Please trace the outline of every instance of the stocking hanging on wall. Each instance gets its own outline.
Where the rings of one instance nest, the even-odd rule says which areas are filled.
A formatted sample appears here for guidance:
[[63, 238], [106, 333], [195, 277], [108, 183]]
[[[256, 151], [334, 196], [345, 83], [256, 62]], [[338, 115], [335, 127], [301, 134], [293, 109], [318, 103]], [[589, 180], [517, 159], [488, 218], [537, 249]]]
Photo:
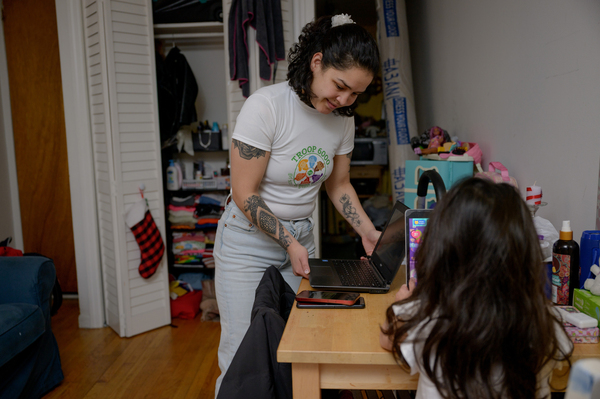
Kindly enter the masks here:
[[158, 229], [147, 206], [146, 200], [143, 197], [138, 201], [127, 211], [126, 218], [126, 223], [133, 233], [140, 248], [141, 256], [141, 263], [139, 267], [139, 273], [144, 278], [149, 278], [155, 273], [160, 263], [164, 253], [164, 245]]

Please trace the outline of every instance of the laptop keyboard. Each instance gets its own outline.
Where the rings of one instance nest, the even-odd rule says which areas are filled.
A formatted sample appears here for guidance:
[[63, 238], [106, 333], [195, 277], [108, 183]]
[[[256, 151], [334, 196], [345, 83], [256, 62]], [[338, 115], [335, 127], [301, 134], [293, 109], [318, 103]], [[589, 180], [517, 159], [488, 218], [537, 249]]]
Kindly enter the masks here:
[[385, 285], [380, 281], [379, 281], [368, 260], [357, 261], [355, 260], [333, 260], [333, 267], [339, 275], [342, 285], [346, 286], [373, 287], [384, 287]]

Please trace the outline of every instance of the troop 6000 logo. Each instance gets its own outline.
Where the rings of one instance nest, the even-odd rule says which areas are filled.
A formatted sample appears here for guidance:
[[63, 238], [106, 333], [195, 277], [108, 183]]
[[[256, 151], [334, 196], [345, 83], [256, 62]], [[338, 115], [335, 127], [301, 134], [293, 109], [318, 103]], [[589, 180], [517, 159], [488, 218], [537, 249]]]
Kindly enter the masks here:
[[304, 187], [317, 183], [326, 176], [326, 171], [331, 162], [325, 150], [318, 148], [315, 146], [309, 146], [296, 153], [291, 159], [296, 165], [294, 172], [289, 174], [288, 183], [293, 186]]

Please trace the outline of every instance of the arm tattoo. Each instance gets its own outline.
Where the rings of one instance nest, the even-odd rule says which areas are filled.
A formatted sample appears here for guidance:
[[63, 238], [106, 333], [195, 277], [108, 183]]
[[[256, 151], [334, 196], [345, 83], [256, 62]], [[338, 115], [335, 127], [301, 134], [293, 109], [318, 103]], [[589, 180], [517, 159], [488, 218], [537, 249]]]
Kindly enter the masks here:
[[244, 206], [244, 211], [249, 212], [253, 221], [255, 225], [258, 225], [258, 218], [259, 208], [265, 209], [270, 211], [268, 207], [264, 201], [260, 196], [256, 195], [252, 195], [246, 199]]
[[244, 212], [250, 212], [253, 223], [277, 242], [282, 248], [287, 249], [292, 242], [291, 238], [287, 235], [281, 222], [275, 217], [262, 198], [257, 195], [252, 195], [245, 200], [244, 207]]
[[282, 248], [286, 249], [291, 245], [292, 241], [290, 237], [285, 235], [285, 231], [283, 226], [279, 221], [279, 236], [276, 240], [276, 241]]
[[245, 160], [249, 160], [255, 157], [258, 158], [266, 156], [266, 151], [257, 148], [244, 143], [234, 139], [232, 140], [234, 148], [238, 148], [240, 157]]
[[360, 218], [355, 208], [350, 200], [350, 198], [347, 194], [343, 194], [339, 201], [342, 205], [343, 209], [342, 213], [345, 218], [350, 221], [352, 225], [358, 226], [362, 225], [361, 224]]
[[267, 233], [272, 236], [276, 234], [278, 220], [271, 214], [266, 212], [261, 212], [260, 214], [259, 221], [258, 225]]
[[[351, 153], [346, 154], [347, 159], [350, 159], [351, 160], [353, 153], [353, 151], [349, 152]], [[350, 173], [351, 168], [351, 164], [348, 164], [348, 173]]]

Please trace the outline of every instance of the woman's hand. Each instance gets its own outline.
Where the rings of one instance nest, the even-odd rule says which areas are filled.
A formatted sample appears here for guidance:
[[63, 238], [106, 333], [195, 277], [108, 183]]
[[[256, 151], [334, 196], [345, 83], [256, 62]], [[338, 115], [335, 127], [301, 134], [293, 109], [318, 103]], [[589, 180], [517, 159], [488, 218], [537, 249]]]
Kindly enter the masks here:
[[366, 235], [362, 237], [362, 243], [365, 250], [367, 256], [371, 255], [377, 242], [378, 241], [381, 234], [381, 232], [375, 229], [369, 231]]
[[290, 244], [287, 250], [293, 270], [293, 274], [297, 276], [301, 276], [307, 279], [309, 278], [310, 268], [308, 264], [308, 252], [306, 248], [299, 243], [300, 242], [295, 241], [294, 243]]
[[414, 278], [410, 278], [410, 279], [407, 287], [407, 284], [403, 284], [396, 294], [395, 299], [396, 301], [400, 301], [410, 297], [411, 296], [416, 284], [416, 280]]

